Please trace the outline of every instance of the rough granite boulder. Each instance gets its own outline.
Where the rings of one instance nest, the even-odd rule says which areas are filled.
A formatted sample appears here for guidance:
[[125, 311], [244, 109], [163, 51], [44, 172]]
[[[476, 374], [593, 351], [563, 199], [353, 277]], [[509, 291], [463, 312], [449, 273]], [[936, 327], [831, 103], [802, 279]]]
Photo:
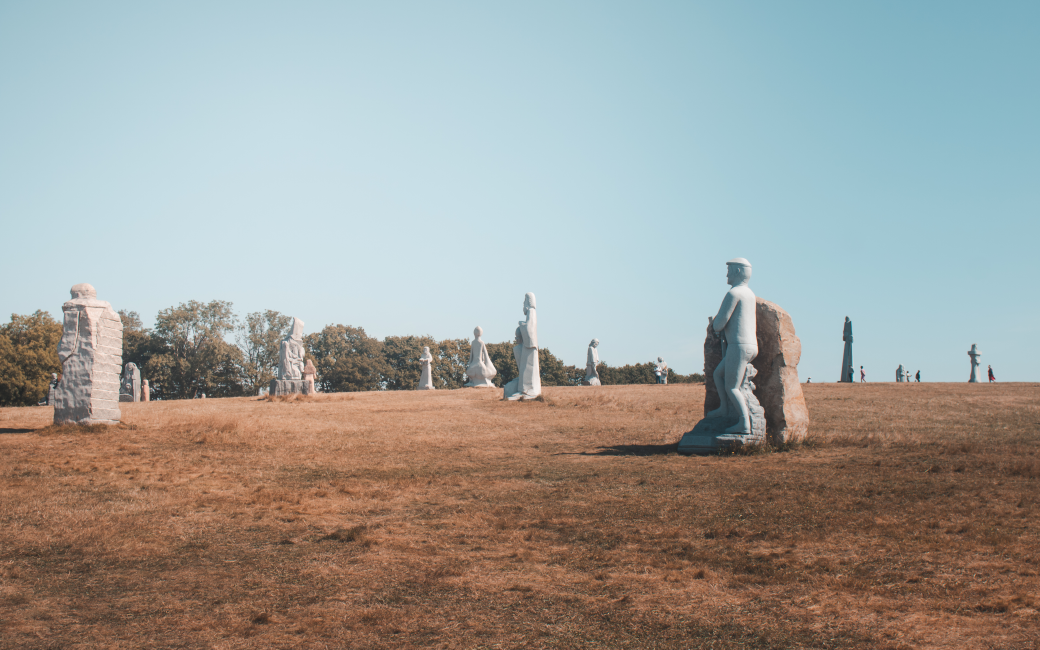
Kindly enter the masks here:
[[755, 394], [765, 410], [768, 437], [772, 444], [796, 442], [803, 440], [808, 432], [809, 416], [797, 372], [797, 365], [800, 361], [801, 347], [790, 315], [777, 305], [761, 298], [756, 299], [756, 323], [758, 347], [758, 354], [752, 363], [757, 370]]

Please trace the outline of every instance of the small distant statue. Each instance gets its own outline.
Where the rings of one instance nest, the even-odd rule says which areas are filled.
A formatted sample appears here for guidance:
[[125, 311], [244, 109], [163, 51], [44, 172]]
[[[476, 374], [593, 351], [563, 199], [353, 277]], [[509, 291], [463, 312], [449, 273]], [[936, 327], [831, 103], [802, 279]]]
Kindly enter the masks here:
[[131, 362], [126, 364], [123, 378], [121, 382], [119, 398], [119, 402], [140, 402], [141, 382], [139, 370], [135, 363]]
[[[668, 366], [666, 362], [659, 356], [655, 365], [654, 373], [656, 377], [656, 384], [667, 384]], [[752, 296], [752, 306], [754, 306], [754, 299]]]
[[142, 380], [141, 385], [141, 402], [150, 402], [150, 389], [148, 380]]
[[311, 359], [307, 359], [306, 364], [303, 370], [303, 378], [304, 384], [302, 392], [305, 395], [312, 395], [316, 393], [315, 384], [315, 380], [316, 370]]
[[506, 391], [505, 398], [512, 401], [536, 399], [541, 393], [537, 331], [536, 299], [534, 293], [528, 292], [525, 296], [523, 311], [527, 319], [519, 322], [518, 332], [521, 342], [521, 353], [518, 362], [518, 382], [514, 387], [515, 392], [511, 394]]
[[304, 322], [300, 319], [294, 317], [290, 332], [281, 343], [279, 357], [279, 380], [301, 380], [304, 366], [304, 350], [302, 340], [303, 336]]
[[419, 359], [421, 370], [420, 380], [416, 390], [435, 390], [432, 378], [432, 367], [433, 357], [428, 347], [424, 347], [423, 352]]
[[42, 401], [38, 403], [38, 406], [48, 406], [54, 403], [55, 392], [59, 382], [57, 373], [52, 373], [52, 378], [49, 383], [48, 394]]
[[844, 348], [842, 367], [841, 382], [848, 382], [850, 383], [854, 381], [854, 368], [852, 352], [853, 335], [852, 330], [852, 323], [847, 315], [845, 319], [843, 334]]
[[904, 367], [901, 363], [896, 370], [896, 382], [904, 382]]
[[599, 340], [594, 338], [590, 343], [588, 348], [587, 357], [586, 375], [581, 385], [590, 386], [602, 386], [597, 367], [599, 362], [598, 352], [597, 349], [599, 344]]
[[122, 365], [122, 322], [109, 303], [97, 299], [96, 290], [90, 284], [82, 283], [71, 287], [71, 299], [63, 304], [64, 320], [62, 337], [58, 345], [58, 356], [62, 366], [62, 377], [54, 395], [54, 423], [117, 424], [121, 417], [118, 400], [120, 382], [119, 371]]
[[498, 373], [492, 362], [485, 343], [481, 338], [483, 330], [479, 325], [474, 330], [474, 339], [471, 344], [471, 355], [466, 370], [468, 381], [464, 386], [469, 387], [494, 387], [492, 380]]
[[971, 371], [969, 380], [969, 383], [979, 383], [977, 377], [976, 371], [980, 364], [977, 359], [982, 355], [977, 350], [977, 346], [973, 343], [970, 350], [967, 353], [971, 361]]

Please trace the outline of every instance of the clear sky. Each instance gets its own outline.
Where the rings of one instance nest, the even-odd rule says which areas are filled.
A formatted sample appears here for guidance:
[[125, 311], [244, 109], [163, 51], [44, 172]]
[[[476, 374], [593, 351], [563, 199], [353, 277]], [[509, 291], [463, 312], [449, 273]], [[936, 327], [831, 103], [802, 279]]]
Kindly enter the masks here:
[[589, 339], [599, 337], [601, 359], [613, 366], [664, 357], [679, 373], [701, 371], [704, 327], [725, 293], [725, 261], [739, 255], [753, 262], [752, 290], [790, 312], [803, 345], [801, 379], [838, 380], [845, 315], [855, 324], [854, 360], [874, 380], [892, 380], [900, 363], [934, 381], [966, 381], [972, 342], [1002, 380], [1040, 380], [1040, 254], [1040, 2], [892, 2], [262, 2], [0, 2], [0, 314], [59, 311], [73, 283], [90, 282], [117, 309], [136, 310], [149, 325], [159, 310], [189, 300], [231, 300], [239, 314], [268, 308], [301, 317], [310, 333], [332, 322], [364, 327], [370, 335], [429, 334], [438, 338], [468, 338], [479, 323], [488, 342], [510, 340], [528, 290], [538, 295], [540, 343], [568, 363], [583, 364]]

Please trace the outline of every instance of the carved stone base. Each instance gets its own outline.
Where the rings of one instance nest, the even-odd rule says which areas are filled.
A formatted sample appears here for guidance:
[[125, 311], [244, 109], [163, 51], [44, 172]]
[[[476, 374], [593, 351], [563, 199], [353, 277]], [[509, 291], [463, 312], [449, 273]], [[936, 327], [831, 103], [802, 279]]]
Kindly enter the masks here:
[[495, 387], [491, 379], [480, 377], [475, 377], [470, 379], [470, 381], [465, 384], [464, 383], [464, 387], [483, 388], [495, 388]]
[[602, 386], [600, 379], [597, 377], [586, 377], [582, 382], [582, 386]]
[[285, 380], [273, 379], [270, 384], [269, 395], [273, 396], [293, 394], [308, 394], [306, 389], [308, 384], [303, 380]]
[[760, 444], [765, 440], [766, 432], [765, 411], [754, 394], [755, 385], [752, 380], [758, 372], [749, 362], [739, 389], [748, 408], [751, 422], [751, 432], [740, 434], [727, 434], [726, 429], [738, 422], [739, 416], [705, 418], [698, 422], [694, 429], [684, 434], [678, 446], [677, 452], [685, 455], [714, 453], [722, 449], [752, 444]]

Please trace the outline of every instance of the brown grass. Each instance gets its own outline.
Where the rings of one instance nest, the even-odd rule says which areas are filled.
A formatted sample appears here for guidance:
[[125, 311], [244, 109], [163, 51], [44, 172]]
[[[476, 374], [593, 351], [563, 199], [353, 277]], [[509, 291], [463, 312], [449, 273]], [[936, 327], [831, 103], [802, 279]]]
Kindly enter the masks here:
[[502, 402], [497, 391], [475, 390], [321, 395], [292, 400], [218, 399], [123, 405], [124, 423], [116, 427], [52, 427], [47, 408], [0, 409], [0, 648], [326, 648], [1040, 648], [1040, 535], [1040, 387], [1034, 384], [968, 385], [806, 385], [813, 423], [809, 443], [783, 451], [701, 458], [675, 455], [676, 442], [702, 412], [703, 386], [691, 385], [547, 389], [540, 403]]

